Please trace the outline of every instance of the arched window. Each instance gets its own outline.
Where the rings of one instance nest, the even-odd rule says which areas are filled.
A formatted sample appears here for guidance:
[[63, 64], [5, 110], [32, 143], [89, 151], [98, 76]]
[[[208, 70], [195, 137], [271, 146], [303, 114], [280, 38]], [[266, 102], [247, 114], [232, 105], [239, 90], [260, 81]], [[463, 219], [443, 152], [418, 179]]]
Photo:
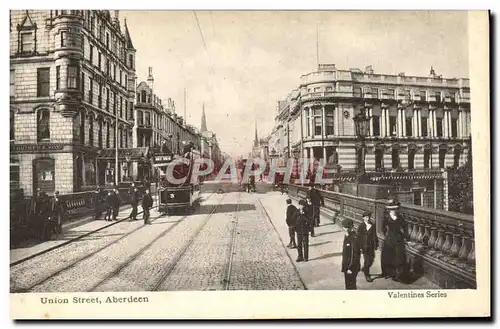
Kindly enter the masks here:
[[141, 102], [145, 103], [146, 101], [146, 92], [147, 91], [143, 90], [141, 92]]
[[82, 112], [80, 114], [80, 134], [79, 138], [80, 142], [80, 144], [84, 145], [85, 143], [85, 114], [86, 113]]
[[14, 141], [15, 139], [15, 113], [12, 111], [10, 111], [10, 141]]
[[98, 125], [98, 144], [99, 148], [102, 148], [103, 146], [103, 131], [102, 133], [103, 127], [103, 119], [101, 118], [99, 118]]
[[397, 169], [398, 168], [400, 164], [399, 153], [399, 149], [395, 148], [393, 148], [392, 153], [392, 167], [393, 169]]
[[137, 114], [137, 119], [138, 125], [143, 125], [143, 113], [142, 111], [138, 111]]
[[37, 140], [38, 142], [43, 141], [48, 141], [50, 138], [50, 114], [49, 110], [42, 110], [38, 111], [37, 116]]
[[109, 122], [106, 122], [106, 148], [110, 148], [110, 126]]
[[92, 146], [93, 146], [94, 135], [93, 132], [93, 120], [92, 116], [89, 116], [89, 145]]
[[120, 148], [123, 148], [123, 138], [122, 134], [123, 132], [121, 127], [119, 127], [119, 133], [118, 135]]

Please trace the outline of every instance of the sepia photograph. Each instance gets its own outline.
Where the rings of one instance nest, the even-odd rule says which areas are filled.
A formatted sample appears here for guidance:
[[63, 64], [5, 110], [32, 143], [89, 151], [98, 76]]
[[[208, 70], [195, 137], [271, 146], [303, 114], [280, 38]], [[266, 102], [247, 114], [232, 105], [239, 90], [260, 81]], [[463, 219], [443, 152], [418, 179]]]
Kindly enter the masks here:
[[[103, 10], [10, 10], [10, 222], [10, 274], [11, 314], [12, 319], [43, 318], [316, 318], [456, 316], [489, 316], [490, 281], [489, 154], [489, 13], [485, 11], [333, 11]], [[299, 299], [312, 301], [307, 311], [293, 304]], [[353, 309], [369, 302], [372, 308], [356, 314]]]

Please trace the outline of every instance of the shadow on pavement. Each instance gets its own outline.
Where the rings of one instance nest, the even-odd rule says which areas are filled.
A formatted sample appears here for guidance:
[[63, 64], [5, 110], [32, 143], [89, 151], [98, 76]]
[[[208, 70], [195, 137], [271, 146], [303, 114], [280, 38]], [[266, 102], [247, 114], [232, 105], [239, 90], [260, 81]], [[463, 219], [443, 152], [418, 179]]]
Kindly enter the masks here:
[[[317, 243], [309, 244], [309, 247], [316, 246], [318, 246], [328, 244], [333, 242], [331, 241], [326, 241]], [[316, 235], [316, 236], [320, 236], [318, 235], [320, 234]]]
[[333, 257], [342, 256], [342, 252], [338, 252], [334, 253], [331, 253], [325, 254], [321, 256], [311, 259], [308, 260], [310, 261], [324, 259], [330, 258]]
[[[235, 211], [237, 204], [222, 204], [217, 207], [217, 208], [214, 213], [230, 213], [235, 212]], [[196, 210], [196, 214], [210, 214], [212, 211], [214, 207], [213, 205], [200, 205], [197, 211]], [[250, 204], [240, 203], [238, 206], [238, 211], [251, 211], [256, 210], [256, 208], [254, 204]]]
[[341, 230], [337, 230], [335, 231], [327, 232], [317, 233], [315, 234], [316, 236], [317, 237], [325, 235], [333, 234], [337, 233], [342, 232]]

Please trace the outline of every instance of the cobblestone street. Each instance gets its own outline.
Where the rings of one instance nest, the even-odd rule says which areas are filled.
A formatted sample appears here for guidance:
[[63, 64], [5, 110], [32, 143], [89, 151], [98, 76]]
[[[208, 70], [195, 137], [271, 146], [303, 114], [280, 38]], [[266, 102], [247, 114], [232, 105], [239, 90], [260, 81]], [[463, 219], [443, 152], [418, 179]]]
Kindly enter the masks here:
[[[204, 200], [195, 212], [188, 216], [181, 215], [169, 216], [159, 214], [156, 210], [152, 210], [153, 225], [143, 225], [142, 220], [131, 222], [126, 220], [11, 267], [11, 292], [49, 292], [104, 291], [237, 290], [296, 290], [300, 289], [327, 290], [344, 290], [344, 279], [340, 269], [343, 233], [338, 225], [323, 217], [315, 237], [310, 239], [309, 262], [296, 263], [297, 251], [284, 246], [288, 241], [288, 230], [285, 222], [286, 196], [278, 192], [256, 193], [239, 192], [235, 190], [224, 194], [204, 194]], [[437, 287], [423, 277], [408, 285], [381, 278], [369, 283], [358, 275], [358, 289], [427, 289]], [[66, 231], [60, 241], [89, 232], [104, 224], [97, 221]], [[13, 260], [29, 256], [30, 248], [10, 251]], [[379, 252], [371, 273], [379, 275]], [[33, 246], [32, 253], [40, 252], [41, 246]], [[46, 248], [54, 246], [47, 243]]]

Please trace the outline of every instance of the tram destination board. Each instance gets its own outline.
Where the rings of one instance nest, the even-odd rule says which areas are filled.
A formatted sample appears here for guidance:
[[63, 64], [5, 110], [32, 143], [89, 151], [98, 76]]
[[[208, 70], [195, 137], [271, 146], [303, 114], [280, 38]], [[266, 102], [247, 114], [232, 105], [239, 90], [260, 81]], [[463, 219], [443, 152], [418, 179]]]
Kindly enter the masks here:
[[155, 156], [154, 158], [155, 162], [167, 162], [172, 161], [172, 155], [163, 155], [161, 156]]

